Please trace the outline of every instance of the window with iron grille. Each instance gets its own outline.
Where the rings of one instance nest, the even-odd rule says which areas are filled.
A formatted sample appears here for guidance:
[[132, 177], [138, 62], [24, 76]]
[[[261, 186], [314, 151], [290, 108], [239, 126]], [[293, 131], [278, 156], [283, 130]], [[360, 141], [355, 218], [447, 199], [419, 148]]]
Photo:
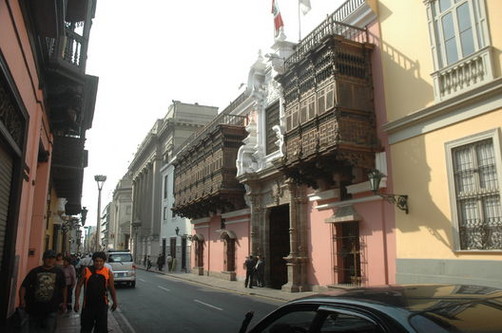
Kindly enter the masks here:
[[279, 125], [279, 104], [278, 102], [269, 107], [266, 111], [266, 155], [270, 154], [278, 150], [280, 148], [274, 143], [278, 140], [275, 131], [272, 130], [272, 126]]
[[[451, 164], [450, 177], [453, 181], [454, 200], [452, 202], [455, 207], [458, 230], [458, 249], [463, 250], [502, 250], [502, 215], [500, 190], [501, 172], [500, 142], [498, 136], [498, 132], [494, 130], [462, 141], [457, 145], [453, 143], [447, 144]], [[465, 142], [469, 139], [473, 141]]]

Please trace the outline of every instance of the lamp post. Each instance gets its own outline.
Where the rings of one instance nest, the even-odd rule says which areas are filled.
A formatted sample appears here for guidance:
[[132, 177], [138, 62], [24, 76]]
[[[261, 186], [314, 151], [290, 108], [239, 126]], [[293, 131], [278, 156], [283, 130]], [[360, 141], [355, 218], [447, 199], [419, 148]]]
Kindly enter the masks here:
[[95, 175], [94, 179], [97, 183], [98, 189], [98, 198], [97, 219], [96, 240], [96, 251], [99, 251], [101, 246], [100, 245], [100, 228], [101, 220], [100, 222], [101, 206], [101, 191], [105, 182], [107, 178], [105, 175]]

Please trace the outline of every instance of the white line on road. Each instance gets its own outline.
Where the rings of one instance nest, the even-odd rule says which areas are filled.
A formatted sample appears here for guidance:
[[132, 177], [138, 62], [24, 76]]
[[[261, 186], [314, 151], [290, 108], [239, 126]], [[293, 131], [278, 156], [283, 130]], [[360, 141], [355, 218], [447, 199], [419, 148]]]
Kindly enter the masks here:
[[115, 314], [121, 317], [121, 321], [124, 322], [130, 331], [130, 333], [136, 333], [136, 332], [132, 326], [126, 318], [122, 313], [122, 312], [120, 308], [117, 308], [115, 312]]
[[213, 308], [218, 310], [223, 311], [223, 309], [212, 305], [201, 301], [196, 299], [194, 301], [203, 305]]
[[156, 286], [159, 288], [165, 291], [170, 292], [170, 289], [160, 286]]
[[142, 282], [146, 282], [146, 280], [139, 278], [138, 279]]

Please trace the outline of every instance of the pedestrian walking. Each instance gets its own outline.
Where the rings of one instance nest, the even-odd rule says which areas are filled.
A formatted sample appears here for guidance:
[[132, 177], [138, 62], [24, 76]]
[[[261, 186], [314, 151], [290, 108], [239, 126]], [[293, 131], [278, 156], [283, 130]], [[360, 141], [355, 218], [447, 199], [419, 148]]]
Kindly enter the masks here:
[[56, 266], [59, 266], [61, 269], [63, 266], [63, 264], [64, 258], [62, 253], [58, 253], [56, 257]]
[[64, 273], [65, 277], [66, 287], [67, 292], [66, 303], [66, 309], [69, 311], [73, 310], [72, 309], [72, 300], [73, 288], [75, 287], [77, 280], [75, 267], [71, 264], [71, 258], [66, 256], [63, 260], [63, 265], [62, 269]]
[[113, 275], [108, 268], [104, 266], [107, 255], [103, 252], [97, 252], [93, 254], [93, 266], [85, 268], [82, 275], [77, 284], [75, 292], [75, 298], [74, 309], [77, 313], [80, 308], [80, 294], [82, 286], [84, 286], [84, 297], [81, 315], [81, 333], [89, 333], [93, 331], [93, 327], [95, 333], [108, 333], [108, 299], [107, 292], [109, 292], [113, 301], [111, 308], [112, 312], [116, 309], [118, 305], [114, 283]]
[[243, 266], [246, 271], [245, 286], [246, 287], [253, 288], [253, 279], [255, 266], [256, 264], [253, 258], [254, 257], [250, 255], [245, 261]]
[[257, 286], [259, 287], [263, 287], [264, 285], [264, 264], [265, 266], [264, 257], [262, 256], [257, 256], [257, 261], [255, 266], [255, 270]]
[[146, 259], [146, 270], [149, 271], [149, 270], [152, 266], [151, 259], [150, 261], [150, 256], [148, 255]]
[[167, 263], [168, 271], [172, 271], [173, 267], [172, 268], [173, 258], [171, 255], [172, 254], [168, 254], [166, 261], [167, 259]]
[[163, 267], [165, 263], [165, 258], [163, 254], [161, 254], [163, 253], [159, 254], [157, 261], [158, 270], [161, 271], [162, 271]]
[[19, 290], [20, 308], [25, 310], [28, 315], [29, 332], [48, 332], [52, 333], [56, 331], [57, 319], [58, 310], [65, 311], [66, 303], [66, 287], [65, 276], [61, 268], [56, 266], [56, 253], [52, 250], [46, 250], [43, 255], [43, 265], [36, 267], [29, 272], [23, 281]]

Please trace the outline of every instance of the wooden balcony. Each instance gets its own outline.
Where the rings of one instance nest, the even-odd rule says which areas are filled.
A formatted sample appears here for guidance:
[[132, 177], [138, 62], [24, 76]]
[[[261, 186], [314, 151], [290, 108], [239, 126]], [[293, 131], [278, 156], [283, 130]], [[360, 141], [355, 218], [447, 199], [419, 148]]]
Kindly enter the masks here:
[[366, 42], [367, 35], [365, 30], [333, 21], [327, 20], [300, 43], [296, 53], [286, 60], [286, 72], [278, 78], [284, 89], [285, 108], [285, 156], [278, 166], [282, 172], [299, 183], [304, 183], [316, 188], [319, 180], [332, 182], [333, 173], [348, 167], [372, 168], [375, 152], [379, 146], [376, 134], [371, 67], [371, 52], [374, 47]]
[[26, 18], [32, 22], [33, 36], [32, 43], [40, 64], [43, 68], [41, 80], [44, 84], [47, 95], [49, 119], [52, 129], [60, 135], [81, 135], [87, 128], [82, 128], [82, 124], [86, 124], [90, 122], [81, 121], [85, 118], [93, 119], [94, 103], [97, 91], [97, 78], [85, 75], [87, 53], [90, 31], [96, 7], [96, 0], [70, 0], [66, 1], [40, 0], [38, 1], [25, 1], [23, 8]]
[[[96, 0], [67, 0], [63, 1], [45, 0], [30, 1], [24, 0], [20, 2], [24, 17], [29, 23], [30, 42], [36, 56], [41, 85], [44, 90], [45, 108], [50, 124], [51, 131], [54, 136], [51, 172], [52, 182], [59, 198], [67, 198], [66, 215], [80, 214], [81, 204], [83, 171], [87, 164], [87, 152], [84, 147], [86, 129], [91, 129], [98, 84], [98, 77], [85, 74], [88, 42], [92, 23], [96, 7]], [[39, 159], [48, 158], [40, 154]]]
[[82, 189], [84, 169], [87, 165], [87, 152], [84, 148], [85, 140], [81, 138], [54, 136], [54, 147], [51, 168], [53, 185], [59, 197], [67, 199], [66, 210], [66, 215], [76, 215], [81, 213], [81, 205]]
[[223, 212], [231, 210], [240, 209], [245, 207], [244, 197], [245, 191], [243, 186], [236, 180], [236, 164], [237, 152], [247, 134], [245, 128], [247, 117], [225, 114], [220, 114], [215, 120], [195, 135], [177, 156], [175, 163], [175, 204], [172, 210], [178, 215], [190, 218], [198, 218], [208, 216], [212, 212]]

